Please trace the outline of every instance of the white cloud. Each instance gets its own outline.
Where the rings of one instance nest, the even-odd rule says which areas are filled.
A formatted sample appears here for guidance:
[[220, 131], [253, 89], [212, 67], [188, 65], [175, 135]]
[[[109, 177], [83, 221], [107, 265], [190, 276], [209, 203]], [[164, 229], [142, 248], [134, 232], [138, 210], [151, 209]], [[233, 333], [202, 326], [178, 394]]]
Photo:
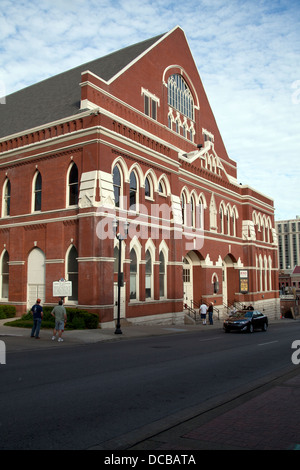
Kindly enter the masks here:
[[300, 44], [299, 26], [300, 8], [298, 0], [234, 0], [230, 2], [223, 0], [191, 0], [187, 2], [176, 2], [172, 0], [117, 0], [113, 2], [106, 0], [35, 0], [29, 2], [19, 0], [2, 0], [0, 18], [0, 81], [8, 93], [131, 44], [168, 31], [179, 24], [184, 30], [222, 136], [230, 157], [238, 162], [238, 179], [275, 199], [276, 218], [292, 218], [300, 212], [299, 158], [300, 146], [300, 84], [300, 66], [299, 62]]

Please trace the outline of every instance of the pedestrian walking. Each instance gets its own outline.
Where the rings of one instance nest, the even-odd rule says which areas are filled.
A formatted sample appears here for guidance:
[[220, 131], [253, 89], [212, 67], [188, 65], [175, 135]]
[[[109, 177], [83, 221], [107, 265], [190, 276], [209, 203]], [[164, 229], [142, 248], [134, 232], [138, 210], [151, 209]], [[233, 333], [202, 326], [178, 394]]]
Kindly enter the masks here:
[[206, 319], [207, 309], [207, 305], [204, 303], [202, 303], [199, 310], [200, 316], [202, 320], [202, 324], [205, 325], [206, 325]]
[[65, 324], [67, 320], [67, 316], [65, 307], [63, 305], [63, 301], [59, 299], [59, 302], [57, 306], [55, 306], [51, 312], [51, 314], [55, 319], [55, 326], [53, 332], [52, 340], [56, 340], [56, 335], [58, 332], [58, 342], [62, 342], [63, 341], [62, 334], [63, 333]]
[[35, 337], [37, 339], [41, 338], [39, 336], [43, 314], [43, 310], [41, 304], [40, 306], [41, 301], [42, 300], [38, 298], [36, 301], [36, 304], [32, 306], [31, 311], [33, 315], [33, 326], [31, 332], [31, 337]]
[[213, 325], [213, 302], [211, 302], [208, 308], [209, 322], [210, 325]]

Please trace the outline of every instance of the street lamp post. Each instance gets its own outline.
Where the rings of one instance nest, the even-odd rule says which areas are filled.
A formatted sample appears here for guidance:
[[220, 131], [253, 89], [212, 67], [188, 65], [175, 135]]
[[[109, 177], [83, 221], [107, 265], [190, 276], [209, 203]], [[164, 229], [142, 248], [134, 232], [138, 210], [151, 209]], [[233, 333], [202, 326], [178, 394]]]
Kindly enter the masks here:
[[113, 227], [114, 233], [116, 237], [119, 241], [119, 247], [118, 270], [118, 286], [117, 317], [117, 322], [115, 332], [115, 334], [122, 334], [122, 332], [120, 322], [120, 304], [121, 292], [121, 288], [124, 284], [124, 276], [122, 271], [121, 273], [121, 265], [122, 241], [126, 239], [127, 238], [129, 222], [124, 222], [124, 235], [120, 234], [122, 233], [117, 233], [117, 229], [119, 224], [117, 220], [115, 219], [114, 218]]

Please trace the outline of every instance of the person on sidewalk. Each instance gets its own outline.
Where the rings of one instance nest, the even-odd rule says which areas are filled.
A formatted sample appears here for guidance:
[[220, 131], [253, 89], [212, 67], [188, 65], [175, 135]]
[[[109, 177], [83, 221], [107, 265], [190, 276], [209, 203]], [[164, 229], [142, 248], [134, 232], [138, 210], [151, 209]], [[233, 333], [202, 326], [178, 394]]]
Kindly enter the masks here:
[[37, 339], [41, 338], [39, 336], [43, 314], [43, 310], [41, 304], [40, 306], [41, 299], [37, 298], [35, 306], [34, 304], [31, 309], [31, 313], [33, 314], [33, 326], [31, 332], [31, 337], [36, 337], [36, 339]]
[[202, 320], [202, 324], [205, 325], [206, 325], [206, 319], [207, 309], [207, 305], [204, 303], [202, 303], [199, 310], [200, 316]]
[[59, 300], [59, 302], [57, 306], [55, 306], [51, 312], [51, 314], [55, 319], [55, 326], [53, 332], [52, 340], [55, 340], [56, 336], [57, 332], [58, 334], [58, 342], [62, 342], [63, 341], [62, 334], [63, 333], [65, 324], [67, 320], [67, 316], [65, 307], [63, 305], [63, 300]]
[[213, 302], [210, 302], [208, 309], [209, 320], [209, 324], [212, 325], [213, 325]]

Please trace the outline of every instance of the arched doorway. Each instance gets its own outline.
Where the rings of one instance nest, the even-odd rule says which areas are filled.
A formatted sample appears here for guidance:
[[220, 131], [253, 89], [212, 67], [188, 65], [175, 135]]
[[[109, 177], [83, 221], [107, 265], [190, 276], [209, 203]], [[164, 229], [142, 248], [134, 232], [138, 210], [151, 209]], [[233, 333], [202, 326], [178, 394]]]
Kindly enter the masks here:
[[236, 261], [233, 256], [228, 254], [222, 262], [222, 287], [223, 301], [223, 305], [227, 307], [234, 301], [235, 293], [237, 291], [236, 278], [236, 273], [234, 268], [234, 264]]
[[191, 251], [186, 254], [183, 260], [183, 303], [193, 308], [201, 302], [202, 296], [206, 294], [204, 289], [205, 283], [203, 279], [203, 272], [202, 263], [204, 259], [201, 254], [197, 251]]
[[30, 308], [36, 303], [36, 299], [40, 297], [42, 304], [45, 300], [45, 255], [43, 251], [38, 248], [34, 248], [30, 253], [28, 257], [27, 276], [27, 307]]
[[191, 259], [188, 255], [184, 258], [183, 263], [183, 302], [189, 306], [191, 306], [191, 302], [193, 299], [193, 276], [192, 261]]

